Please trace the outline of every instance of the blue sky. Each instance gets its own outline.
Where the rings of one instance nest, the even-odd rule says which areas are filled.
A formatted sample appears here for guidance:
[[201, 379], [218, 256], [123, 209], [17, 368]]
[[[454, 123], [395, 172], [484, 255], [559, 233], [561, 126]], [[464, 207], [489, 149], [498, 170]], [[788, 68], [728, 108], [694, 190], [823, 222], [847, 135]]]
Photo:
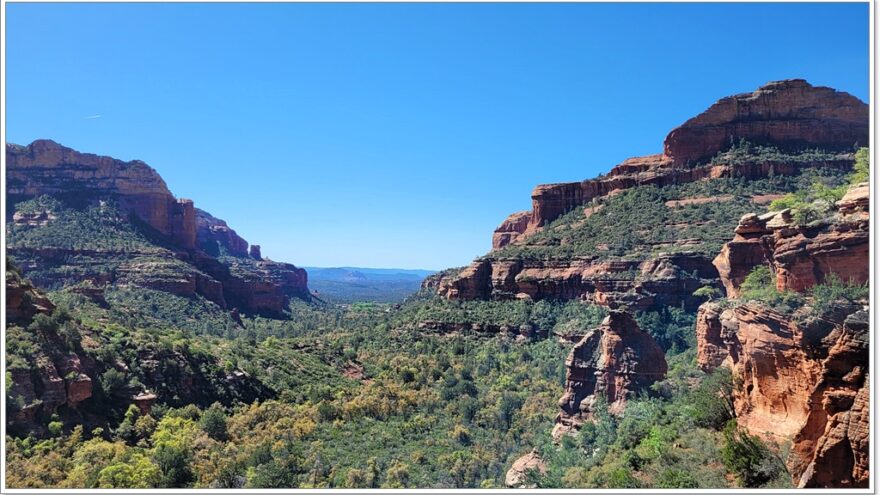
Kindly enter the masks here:
[[223, 219], [271, 258], [309, 266], [386, 266], [434, 269], [462, 265], [489, 250], [492, 230], [511, 212], [528, 209], [535, 184], [581, 180], [595, 176], [627, 157], [660, 152], [665, 133], [725, 95], [750, 91], [768, 81], [796, 77], [852, 93], [867, 102], [869, 87], [868, 4], [847, 4], [7, 4], [7, 140], [21, 144], [48, 137], [76, 149], [126, 159], [142, 159], [158, 170], [175, 194]]

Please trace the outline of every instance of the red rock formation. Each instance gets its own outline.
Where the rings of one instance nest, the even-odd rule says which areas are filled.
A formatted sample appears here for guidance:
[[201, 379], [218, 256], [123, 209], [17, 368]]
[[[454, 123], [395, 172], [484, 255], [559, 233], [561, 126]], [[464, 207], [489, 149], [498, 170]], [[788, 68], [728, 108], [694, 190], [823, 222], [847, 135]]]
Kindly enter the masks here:
[[156, 171], [140, 160], [125, 162], [108, 157], [78, 152], [49, 140], [37, 140], [26, 147], [10, 144], [6, 148], [8, 201], [17, 201], [46, 194], [72, 197], [79, 200], [90, 197], [116, 199], [123, 209], [130, 211], [161, 233], [173, 239], [183, 247], [189, 250], [195, 246], [195, 214], [191, 200], [176, 200]]
[[54, 305], [41, 293], [35, 290], [29, 282], [20, 278], [18, 273], [7, 269], [6, 276], [6, 317], [7, 321], [29, 321], [38, 313], [48, 314], [54, 309]]
[[793, 440], [792, 452], [787, 462], [795, 483], [802, 487], [852, 487], [867, 486], [868, 460], [867, 416], [868, 316], [866, 311], [853, 312], [853, 308], [837, 307], [837, 313], [796, 322], [797, 316], [785, 315], [753, 303], [725, 309], [714, 303], [707, 303], [699, 310], [697, 323], [698, 363], [703, 370], [710, 371], [720, 366], [729, 366], [738, 385], [734, 390], [734, 404], [738, 423], [753, 434], [778, 441]]
[[852, 154], [847, 154], [829, 162], [805, 163], [720, 163], [695, 166], [729, 147], [731, 142], [742, 138], [756, 144], [769, 144], [782, 148], [821, 148], [844, 151], [851, 150], [856, 143], [868, 145], [868, 105], [849, 94], [822, 87], [814, 87], [801, 79], [768, 83], [754, 92], [725, 98], [671, 132], [664, 141], [664, 153], [628, 159], [613, 168], [606, 176], [581, 182], [538, 185], [532, 193], [532, 208], [528, 222], [524, 224], [527, 212], [513, 214], [498, 227], [493, 235], [493, 247], [497, 249], [529, 236], [562, 215], [593, 200], [621, 190], [645, 184], [666, 185], [722, 177], [762, 178], [767, 176], [771, 168], [776, 175], [791, 175], [806, 167], [826, 167], [846, 169], [852, 166]]
[[[696, 328], [699, 367], [708, 372], [722, 365], [730, 368], [737, 386], [734, 390], [734, 403], [738, 423], [754, 434], [782, 441], [792, 440], [792, 450], [787, 462], [794, 481], [800, 487], [868, 487], [868, 396], [869, 328], [867, 311], [849, 302], [838, 301], [826, 314], [814, 315], [809, 298], [807, 304], [790, 314], [782, 314], [754, 301], [725, 309], [719, 303], [706, 303], [698, 311]], [[727, 244], [715, 262], [730, 297], [737, 299], [742, 278], [755, 266], [768, 265], [775, 271], [778, 290], [806, 291], [833, 273], [845, 280], [866, 282], [868, 274], [868, 199], [867, 184], [851, 188], [839, 205], [835, 219], [803, 227], [793, 226], [785, 212], [745, 216], [737, 228], [735, 239]]]
[[758, 216], [753, 214], [744, 216], [736, 230], [735, 238], [725, 245], [722, 251], [713, 262], [717, 269], [729, 297], [738, 297], [740, 285], [753, 268], [760, 265], [769, 266], [775, 274], [778, 290], [803, 291], [821, 282], [832, 272], [846, 282], [865, 283], [868, 279], [869, 228], [867, 184], [860, 184], [851, 188], [838, 205], [838, 212], [830, 222], [823, 222], [802, 226], [793, 225], [786, 211]]
[[[199, 295], [226, 309], [228, 302], [244, 311], [281, 316], [287, 307], [290, 297], [309, 298], [306, 272], [290, 264], [261, 260], [258, 245], [251, 251], [257, 256], [249, 256], [248, 243], [222, 220], [195, 208], [191, 200], [174, 198], [161, 178], [152, 168], [139, 161], [125, 162], [107, 157], [77, 152], [48, 140], [39, 140], [26, 147], [11, 145], [7, 146], [9, 205], [28, 198], [45, 194], [65, 198], [75, 205], [108, 198], [116, 201], [123, 211], [130, 212], [173, 241], [175, 245], [159, 252], [127, 250], [120, 252], [15, 247], [16, 258], [23, 260], [24, 271], [41, 266], [75, 265], [69, 270], [42, 271], [55, 279], [34, 280], [41, 285], [74, 285], [88, 279], [98, 288], [107, 284], [130, 285], [149, 288], [187, 297]], [[17, 213], [10, 218], [17, 224], [34, 228], [45, 226], [55, 218], [53, 212]], [[94, 270], [92, 259], [100, 260], [109, 257], [122, 259], [111, 272]], [[241, 258], [234, 271], [216, 260], [220, 254]]]
[[517, 212], [509, 216], [494, 232], [492, 241], [493, 249], [499, 249], [514, 242], [520, 235], [524, 233], [529, 225], [532, 214], [529, 212]]
[[638, 309], [669, 305], [677, 306], [683, 304], [695, 310], [704, 299], [692, 295], [694, 291], [704, 285], [712, 285], [719, 275], [710, 261], [699, 254], [682, 252], [673, 254], [664, 254], [650, 260], [600, 260], [584, 257], [568, 259], [534, 260], [483, 258], [476, 261], [457, 274], [439, 279], [436, 284], [439, 295], [451, 299], [512, 299], [516, 298], [543, 299], [583, 299], [602, 305], [622, 304]]
[[559, 402], [561, 410], [556, 419], [553, 435], [555, 439], [564, 434], [573, 432], [581, 424], [592, 419], [596, 400], [606, 400], [611, 414], [618, 414], [622, 412], [628, 399], [665, 377], [667, 366], [664, 353], [651, 336], [640, 329], [630, 314], [622, 311], [611, 311], [600, 326], [588, 332], [572, 350], [566, 361], [566, 376], [565, 393]]
[[817, 147], [827, 149], [851, 149], [856, 144], [868, 146], [868, 105], [849, 94], [825, 87], [815, 87], [800, 78], [769, 83], [753, 92], [723, 98], [701, 114], [689, 120], [671, 132], [664, 141], [664, 155], [680, 164], [706, 159], [727, 148], [732, 140], [744, 139], [756, 144], [771, 144], [779, 148], [794, 148]]
[[209, 213], [200, 209], [196, 209], [197, 240], [199, 247], [208, 253], [217, 256], [220, 252], [220, 246], [224, 248], [227, 254], [233, 256], [244, 257], [248, 255], [248, 242], [239, 236], [234, 230], [229, 227], [225, 221], [214, 217]]
[[249, 251], [249, 256], [254, 259], [258, 260], [262, 260], [261, 249], [260, 245], [251, 245]]

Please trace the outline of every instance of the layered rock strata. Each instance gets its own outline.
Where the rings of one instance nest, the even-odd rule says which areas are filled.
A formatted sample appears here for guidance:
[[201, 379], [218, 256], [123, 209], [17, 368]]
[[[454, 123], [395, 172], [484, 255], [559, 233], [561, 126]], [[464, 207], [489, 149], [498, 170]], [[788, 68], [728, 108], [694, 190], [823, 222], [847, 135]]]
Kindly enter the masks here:
[[755, 266], [766, 265], [774, 272], [778, 290], [803, 291], [825, 280], [826, 275], [833, 273], [846, 282], [865, 283], [869, 275], [867, 263], [869, 252], [868, 184], [864, 183], [852, 187], [837, 205], [837, 213], [825, 219], [802, 226], [794, 224], [788, 210], [760, 215], [750, 214], [743, 217], [736, 228], [734, 237], [722, 250], [713, 262], [721, 276], [721, 280], [729, 296], [736, 297], [744, 280]]
[[[865, 301], [852, 302], [841, 299], [819, 314], [811, 307], [816, 302], [807, 298], [807, 304], [786, 315], [755, 301], [728, 307], [712, 301], [701, 306], [696, 317], [698, 365], [707, 373], [723, 365], [731, 370], [736, 385], [733, 394], [737, 422], [753, 434], [781, 442], [792, 441], [792, 449], [786, 463], [798, 487], [868, 487], [869, 475], [869, 315]], [[852, 187], [839, 203], [836, 215], [803, 227], [794, 225], [785, 211], [764, 215], [746, 215], [737, 228], [736, 236], [715, 259], [729, 298], [738, 299], [743, 278], [756, 266], [770, 266], [778, 290], [806, 292], [832, 274], [847, 282], [864, 283], [868, 276], [868, 190], [865, 184]]]
[[456, 275], [432, 281], [441, 297], [456, 299], [579, 299], [605, 306], [625, 306], [641, 310], [672, 305], [695, 309], [704, 300], [692, 294], [695, 290], [705, 285], [715, 285], [718, 278], [717, 270], [707, 258], [697, 253], [682, 252], [661, 255], [650, 260], [604, 260], [593, 258], [582, 258], [551, 260], [533, 260], [503, 259], [488, 257], [476, 261]]
[[[48, 140], [38, 140], [27, 146], [6, 145], [9, 219], [18, 227], [44, 228], [56, 219], [54, 212], [12, 213], [17, 202], [47, 194], [63, 200], [66, 205], [77, 207], [110, 200], [167, 239], [159, 249], [91, 250], [10, 246], [10, 250], [27, 275], [38, 268], [57, 267], [31, 275], [38, 284], [45, 287], [65, 287], [87, 282], [99, 288], [109, 284], [138, 286], [188, 297], [199, 295], [221, 307], [278, 316], [286, 310], [290, 297], [309, 298], [306, 271], [289, 264], [262, 259], [258, 245], [252, 247], [222, 220], [194, 207], [192, 200], [174, 198], [157, 172], [141, 161], [126, 162], [108, 157], [78, 152]], [[236, 260], [220, 262], [218, 258]]]
[[816, 148], [849, 152], [857, 145], [868, 146], [869, 106], [856, 97], [830, 88], [813, 86], [803, 80], [795, 79], [768, 83], [754, 92], [723, 98], [704, 112], [671, 131], [664, 141], [664, 152], [659, 154], [627, 159], [601, 178], [578, 182], [538, 185], [532, 193], [532, 211], [512, 214], [493, 233], [493, 249], [500, 249], [512, 243], [519, 242], [562, 215], [597, 198], [639, 185], [653, 185], [661, 186], [724, 177], [758, 178], [767, 176], [771, 170], [778, 175], [791, 175], [806, 167], [849, 168], [852, 164], [851, 154], [845, 153], [837, 160], [801, 163], [763, 161], [758, 163], [704, 163], [709, 159], [741, 139], [757, 144], [768, 144], [784, 150]]

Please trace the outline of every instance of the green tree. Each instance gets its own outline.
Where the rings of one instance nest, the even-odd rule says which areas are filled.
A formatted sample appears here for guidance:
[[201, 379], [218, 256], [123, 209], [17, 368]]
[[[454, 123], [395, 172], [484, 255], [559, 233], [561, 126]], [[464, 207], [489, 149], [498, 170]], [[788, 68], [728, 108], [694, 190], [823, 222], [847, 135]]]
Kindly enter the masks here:
[[222, 406], [216, 402], [203, 412], [199, 422], [200, 428], [212, 438], [219, 441], [225, 441], [227, 438], [227, 418]]

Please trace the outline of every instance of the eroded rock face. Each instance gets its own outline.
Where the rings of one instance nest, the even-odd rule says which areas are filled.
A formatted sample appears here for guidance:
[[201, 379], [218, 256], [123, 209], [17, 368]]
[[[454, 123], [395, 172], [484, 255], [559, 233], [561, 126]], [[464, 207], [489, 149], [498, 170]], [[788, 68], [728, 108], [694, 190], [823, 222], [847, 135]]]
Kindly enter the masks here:
[[557, 417], [553, 433], [554, 439], [574, 431], [584, 422], [592, 419], [597, 401], [603, 400], [607, 402], [610, 414], [619, 414], [624, 410], [627, 400], [665, 377], [667, 368], [664, 352], [649, 334], [641, 330], [630, 314], [622, 311], [611, 311], [600, 326], [587, 333], [573, 348], [566, 361], [566, 375], [565, 392], [559, 403], [561, 410]]
[[612, 306], [621, 305], [641, 310], [668, 305], [683, 305], [695, 310], [704, 299], [692, 295], [694, 291], [704, 285], [714, 285], [718, 277], [716, 269], [708, 259], [696, 253], [683, 252], [663, 255], [645, 261], [635, 260], [598, 260], [590, 258], [543, 260], [498, 259], [487, 257], [476, 261], [454, 276], [441, 278], [436, 284], [439, 295], [451, 299], [581, 299], [601, 305]]
[[852, 95], [825, 87], [815, 87], [800, 78], [769, 83], [752, 92], [723, 98], [701, 114], [689, 120], [671, 132], [664, 141], [664, 154], [676, 163], [683, 164], [709, 158], [726, 148], [732, 140], [744, 139], [756, 144], [771, 144], [780, 148], [796, 148], [851, 149], [855, 145], [868, 146], [868, 105]]
[[512, 488], [535, 488], [535, 486], [527, 483], [529, 472], [534, 471], [542, 475], [546, 473], [546, 464], [535, 449], [531, 452], [517, 459], [512, 465], [505, 475], [505, 486]]
[[225, 250], [228, 255], [243, 257], [248, 255], [248, 242], [242, 238], [222, 220], [201, 209], [196, 209], [197, 240], [199, 247], [209, 254], [218, 255], [221, 249]]
[[27, 146], [8, 144], [6, 149], [8, 203], [47, 194], [82, 200], [90, 197], [115, 199], [124, 210], [130, 211], [159, 232], [173, 239], [183, 247], [190, 249], [195, 247], [196, 235], [195, 211], [191, 200], [176, 199], [156, 171], [140, 160], [125, 162], [110, 157], [78, 152], [50, 140], [37, 140]]
[[721, 366], [730, 367], [736, 384], [734, 391], [734, 405], [738, 423], [753, 434], [781, 442], [792, 440], [793, 446], [787, 465], [799, 487], [851, 487], [868, 486], [867, 390], [869, 333], [868, 328], [868, 313], [854, 308], [838, 308], [834, 313], [797, 323], [792, 315], [784, 315], [753, 303], [723, 310], [717, 303], [707, 303], [699, 310], [697, 328], [699, 365], [706, 372]]
[[[793, 444], [787, 464], [798, 487], [868, 487], [868, 408], [869, 318], [867, 309], [841, 299], [823, 314], [816, 315], [808, 304], [789, 314], [781, 314], [754, 301], [727, 308], [713, 301], [700, 307], [697, 317], [698, 365], [707, 373], [722, 365], [730, 368], [736, 385], [733, 396], [737, 422], [753, 434]], [[730, 298], [738, 299], [741, 282], [754, 266], [767, 265], [773, 269], [778, 289], [805, 292], [831, 274], [860, 284], [868, 280], [868, 202], [866, 185], [857, 185], [838, 203], [839, 211], [834, 219], [806, 227], [794, 226], [785, 211], [761, 216], [745, 215], [736, 230], [736, 238], [727, 244], [715, 262]]]
[[870, 411], [868, 361], [869, 339], [869, 317], [867, 311], [860, 311], [849, 316], [827, 341], [832, 345], [822, 363], [822, 371], [808, 403], [808, 415], [803, 427], [794, 437], [791, 457], [789, 464], [799, 487], [809, 488], [820, 487], [867, 487], [869, 480], [869, 417]]
[[499, 249], [515, 241], [521, 234], [525, 233], [529, 225], [531, 218], [531, 212], [518, 212], [511, 215], [494, 231], [492, 241], [493, 249]]
[[7, 321], [15, 322], [20, 321], [29, 321], [37, 314], [41, 313], [48, 314], [54, 309], [54, 305], [41, 293], [37, 291], [26, 281], [21, 279], [19, 276], [7, 272], [6, 283], [6, 317]]
[[831, 221], [805, 226], [794, 226], [786, 211], [757, 215], [752, 214], [744, 216], [736, 230], [734, 239], [725, 245], [722, 251], [713, 262], [717, 269], [729, 297], [738, 297], [742, 283], [754, 267], [764, 265], [770, 267], [775, 274], [778, 291], [791, 290], [801, 292], [824, 281], [829, 274], [836, 274], [841, 280], [864, 284], [868, 280], [869, 228], [867, 183], [853, 186], [838, 204], [838, 213]]

